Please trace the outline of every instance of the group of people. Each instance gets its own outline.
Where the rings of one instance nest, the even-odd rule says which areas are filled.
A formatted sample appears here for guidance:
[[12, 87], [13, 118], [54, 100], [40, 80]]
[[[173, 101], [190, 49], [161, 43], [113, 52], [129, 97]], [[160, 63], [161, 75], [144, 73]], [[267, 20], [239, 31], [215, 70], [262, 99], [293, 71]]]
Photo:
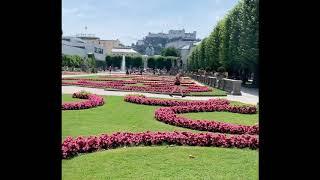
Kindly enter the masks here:
[[144, 71], [144, 69], [140, 67], [139, 69], [134, 68], [130, 69], [132, 68], [127, 68], [126, 73], [128, 75], [133, 73], [134, 74], [138, 74], [142, 75]]

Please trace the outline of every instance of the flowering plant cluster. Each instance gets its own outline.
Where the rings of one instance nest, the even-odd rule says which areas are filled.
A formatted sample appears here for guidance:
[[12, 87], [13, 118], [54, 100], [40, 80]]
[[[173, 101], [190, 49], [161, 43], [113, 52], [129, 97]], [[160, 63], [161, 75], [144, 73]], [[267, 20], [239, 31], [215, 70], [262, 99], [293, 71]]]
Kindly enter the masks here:
[[91, 81], [103, 81], [115, 83], [128, 84], [135, 84], [138, 82], [131, 80], [116, 80], [112, 79], [96, 78], [88, 78], [84, 79], [78, 78], [62, 78], [62, 80], [77, 80], [78, 82]]
[[[111, 88], [120, 90], [131, 91], [145, 92], [156, 93], [162, 93], [166, 94], [171, 92], [174, 87], [171, 85], [149, 86], [151, 85], [141, 86], [127, 86], [124, 84], [133, 84], [133, 82], [127, 81], [129, 82], [121, 81], [117, 81], [97, 82], [85, 80], [80, 80], [76, 82], [74, 82], [62, 81], [62, 85], [74, 85], [86, 87], [101, 88]], [[201, 86], [191, 85], [181, 91], [186, 94], [187, 94], [191, 92], [200, 92], [211, 91], [213, 90], [205, 86]], [[178, 89], [177, 91], [176, 89], [175, 93], [179, 93]]]
[[217, 104], [222, 105], [229, 105], [230, 103], [228, 100], [224, 99], [212, 99], [208, 100], [188, 101], [181, 101], [169, 99], [168, 99], [148, 98], [142, 95], [127, 95], [124, 97], [124, 101], [139, 104], [149, 105], [158, 106], [189, 106], [196, 105], [194, 106], [205, 105]]
[[[160, 108], [155, 111], [155, 118], [159, 121], [172, 125], [191, 129], [196, 130], [214, 132], [233, 134], [249, 134], [256, 135], [259, 133], [259, 129], [258, 125], [248, 126], [244, 125], [240, 125], [222, 122], [206, 120], [194, 120], [183, 117], [177, 115], [177, 113], [198, 112], [224, 111], [229, 111], [229, 105], [208, 105], [200, 106], [195, 105], [191, 106], [180, 106], [166, 107]], [[249, 111], [245, 111], [246, 114]]]
[[74, 98], [86, 99], [88, 100], [77, 102], [73, 102], [63, 103], [62, 106], [62, 110], [72, 110], [87, 109], [98, 106], [102, 106], [104, 103], [104, 98], [96, 95], [85, 92], [81, 92], [79, 93], [75, 93], [71, 96]]
[[139, 104], [152, 105], [169, 106], [171, 107], [166, 107], [160, 108], [155, 111], [155, 118], [160, 121], [171, 125], [203, 131], [218, 132], [222, 133], [237, 134], [259, 134], [259, 129], [258, 125], [250, 126], [240, 125], [228, 123], [212, 121], [204, 120], [194, 120], [176, 115], [181, 113], [198, 112], [202, 112], [223, 111], [235, 113], [248, 114], [253, 114], [257, 112], [256, 106], [236, 106], [230, 105], [230, 101], [223, 99], [212, 99], [205, 101], [181, 101], [165, 99], [148, 98], [144, 96], [128, 95], [124, 97], [124, 101]]
[[125, 146], [136, 146], [143, 145], [147, 146], [154, 145], [161, 145], [166, 144], [197, 146], [229, 147], [258, 149], [259, 145], [259, 141], [258, 137], [250, 135], [228, 135], [212, 133], [202, 133], [180, 132], [151, 132], [146, 132], [135, 133], [125, 132], [118, 132], [110, 135], [104, 134], [100, 136], [78, 137], [74, 139], [72, 137], [68, 137], [63, 141], [62, 146], [62, 159], [70, 158], [80, 153], [88, 153], [104, 149], [112, 149]]

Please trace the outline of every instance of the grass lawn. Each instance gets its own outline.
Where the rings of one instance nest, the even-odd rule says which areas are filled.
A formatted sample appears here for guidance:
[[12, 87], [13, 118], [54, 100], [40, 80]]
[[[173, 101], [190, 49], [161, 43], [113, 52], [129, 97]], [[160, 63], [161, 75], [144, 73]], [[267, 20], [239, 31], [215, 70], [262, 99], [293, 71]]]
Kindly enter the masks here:
[[85, 99], [72, 98], [72, 95], [68, 94], [70, 95], [63, 95], [62, 98], [62, 102], [74, 102], [81, 101], [85, 101]]
[[[258, 150], [226, 148], [178, 146], [171, 147], [163, 146], [145, 147], [141, 146], [137, 147], [122, 148], [86, 154], [67, 160], [62, 160], [62, 171], [63, 179], [160, 179], [258, 179]], [[154, 119], [154, 110], [160, 106], [150, 106], [133, 104], [123, 101], [123, 97], [113, 96], [104, 96], [106, 101], [105, 105], [95, 108], [83, 110], [67, 111], [62, 111], [62, 138], [69, 136], [75, 137], [81, 135], [85, 136], [94, 135], [98, 135], [104, 133], [112, 133], [118, 131], [140, 132], [149, 130], [152, 131], [172, 131], [177, 130], [199, 132], [188, 129], [173, 126], [165, 124]], [[195, 119], [215, 119], [220, 121], [236, 123], [238, 121], [244, 124], [255, 124], [258, 120], [258, 115], [253, 115], [237, 114], [225, 112], [203, 112], [201, 113], [188, 113], [182, 115]], [[62, 95], [63, 101], [71, 101], [71, 95]], [[196, 158], [192, 159], [188, 157], [191, 153]]]
[[[69, 160], [62, 160], [62, 179], [94, 179], [98, 180], [111, 179], [179, 179], [239, 179], [254, 180], [258, 179], [258, 151], [246, 149], [231, 149], [223, 148], [201, 147], [174, 146], [176, 147], [157, 146], [153, 147], [138, 147], [122, 148], [98, 152], [79, 156]], [[191, 159], [188, 157], [191, 153], [195, 158]]]
[[190, 95], [193, 96], [227, 96], [227, 92], [216, 88], [208, 87], [213, 90], [210, 92], [191, 92]]
[[[62, 137], [64, 140], [66, 136], [71, 136], [75, 137], [81, 135], [85, 136], [94, 135], [98, 135], [104, 133], [111, 133], [119, 131], [141, 132], [149, 130], [152, 131], [172, 131], [176, 130], [193, 131], [188, 129], [172, 126], [158, 121], [153, 118], [155, 109], [160, 107], [154, 106], [139, 105], [135, 104], [126, 102], [123, 101], [123, 97], [115, 96], [105, 96], [105, 105], [90, 109], [70, 111], [62, 111]], [[63, 102], [66, 98], [70, 99], [72, 95], [63, 95]]]
[[[94, 135], [98, 135], [104, 133], [111, 133], [119, 131], [141, 132], [144, 131], [172, 131], [177, 130], [184, 131], [201, 132], [174, 126], [163, 123], [154, 119], [154, 111], [160, 106], [151, 106], [135, 104], [123, 101], [123, 97], [115, 96], [104, 96], [105, 100], [105, 105], [90, 109], [69, 111], [62, 111], [62, 137], [64, 140], [67, 136], [71, 136], [75, 137], [81, 135], [85, 136]], [[225, 112], [204, 112], [200, 113], [187, 113], [182, 115], [196, 119], [216, 119], [224, 122], [237, 123], [237, 118], [246, 124], [255, 124], [258, 120], [258, 114], [250, 115]], [[72, 100], [81, 100], [72, 98], [70, 94], [62, 94], [63, 102]]]
[[212, 120], [222, 122], [226, 122], [235, 124], [246, 125], [253, 125], [257, 123], [258, 123], [258, 114], [241, 114], [225, 112], [201, 112], [199, 113], [187, 113], [179, 115], [182, 116], [190, 118], [196, 120], [204, 120], [204, 119], [208, 120]]

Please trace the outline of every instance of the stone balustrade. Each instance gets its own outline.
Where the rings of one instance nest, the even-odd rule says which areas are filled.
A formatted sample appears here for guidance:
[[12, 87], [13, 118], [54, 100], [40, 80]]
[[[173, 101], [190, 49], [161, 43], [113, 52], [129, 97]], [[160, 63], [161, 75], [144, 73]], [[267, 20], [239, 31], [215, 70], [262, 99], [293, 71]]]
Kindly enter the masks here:
[[225, 91], [226, 91], [233, 95], [241, 95], [241, 85], [242, 81], [241, 80], [237, 80], [224, 78], [218, 78], [214, 76], [209, 76], [201, 75], [193, 73], [187, 73], [187, 76], [191, 77], [191, 78], [209, 86], [224, 90]]

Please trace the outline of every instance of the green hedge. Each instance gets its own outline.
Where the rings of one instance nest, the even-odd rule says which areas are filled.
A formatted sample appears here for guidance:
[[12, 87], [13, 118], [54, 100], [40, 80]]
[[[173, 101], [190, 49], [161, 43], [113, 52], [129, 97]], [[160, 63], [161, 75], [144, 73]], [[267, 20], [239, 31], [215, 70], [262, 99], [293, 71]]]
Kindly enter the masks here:
[[150, 56], [152, 57], [148, 57], [147, 62], [147, 66], [150, 68], [157, 68], [161, 69], [166, 68], [168, 71], [172, 67], [172, 63], [176, 64], [177, 57], [167, 56]]
[[130, 68], [134, 67], [138, 68], [143, 66], [143, 60], [141, 56], [126, 56], [126, 68]]
[[259, 49], [258, 45], [259, 27], [259, 0], [240, 0], [238, 4], [221, 20], [217, 24], [214, 28], [209, 37], [203, 39], [201, 43], [195, 47], [192, 50], [188, 57], [188, 70], [195, 71], [199, 69], [205, 69], [211, 71], [217, 71], [218, 67], [224, 66], [228, 74], [234, 77], [239, 78], [245, 83], [252, 72], [254, 75], [253, 83], [258, 85], [258, 67]]
[[109, 68], [109, 66], [116, 67], [121, 67], [122, 57], [123, 56], [113, 56], [107, 55], [106, 58], [106, 63]]
[[[126, 68], [135, 67], [137, 68], [143, 66], [143, 61], [141, 56], [127, 56], [125, 57], [126, 63]], [[109, 66], [116, 67], [121, 67], [122, 60], [122, 56], [118, 56], [108, 55], [106, 57], [106, 64], [109, 68]]]

